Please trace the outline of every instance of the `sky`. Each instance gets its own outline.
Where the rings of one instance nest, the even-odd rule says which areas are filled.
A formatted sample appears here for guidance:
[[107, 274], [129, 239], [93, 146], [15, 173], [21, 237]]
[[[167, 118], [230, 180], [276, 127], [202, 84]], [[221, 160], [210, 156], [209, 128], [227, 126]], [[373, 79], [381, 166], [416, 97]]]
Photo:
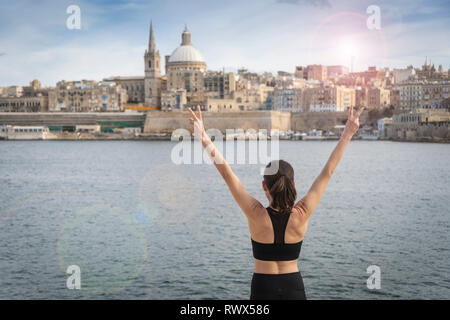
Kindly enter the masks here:
[[[203, 54], [209, 70], [235, 71], [243, 67], [255, 72], [276, 72], [280, 70], [294, 72], [296, 66], [314, 64], [334, 65], [341, 64], [350, 68], [353, 59], [353, 71], [366, 70], [368, 66], [402, 68], [412, 65], [416, 67], [422, 66], [426, 56], [438, 67], [441, 63], [446, 71], [450, 68], [450, 1], [437, 1], [313, 0], [155, 0], [151, 1], [135, 0], [73, 0], [69, 1], [63, 0], [0, 0], [0, 87], [12, 85], [27, 85], [32, 79], [39, 79], [44, 86], [53, 86], [60, 80], [70, 81], [83, 79], [98, 80], [113, 76], [144, 76], [144, 52], [148, 45], [150, 20], [153, 24], [157, 47], [164, 65], [164, 55], [169, 55], [180, 45], [182, 32], [186, 24], [191, 32], [193, 45]], [[66, 26], [69, 15], [66, 10], [71, 4], [80, 7], [80, 29], [70, 29]], [[367, 13], [367, 8], [373, 4], [380, 9], [379, 29], [369, 29], [367, 20], [373, 18], [372, 12]]]

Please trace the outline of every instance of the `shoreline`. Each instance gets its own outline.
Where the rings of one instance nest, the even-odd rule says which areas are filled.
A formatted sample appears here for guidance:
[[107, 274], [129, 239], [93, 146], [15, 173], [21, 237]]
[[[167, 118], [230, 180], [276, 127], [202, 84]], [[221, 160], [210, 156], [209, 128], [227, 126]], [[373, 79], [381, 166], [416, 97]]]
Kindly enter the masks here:
[[[84, 134], [78, 135], [74, 133], [63, 133], [59, 134], [54, 134], [50, 137], [42, 138], [37, 137], [31, 138], [22, 138], [16, 137], [12, 139], [7, 139], [4, 137], [0, 137], [0, 141], [171, 141], [171, 134], [167, 133], [150, 133], [134, 135], [106, 134]], [[424, 143], [435, 143], [450, 144], [450, 139], [442, 138], [427, 138], [405, 139], [393, 138], [371, 139], [363, 139], [360, 137], [356, 137], [351, 141], [382, 141], [401, 142]], [[303, 142], [318, 141], [338, 141], [340, 137], [332, 137], [324, 137], [321, 139], [279, 139], [279, 141]], [[257, 139], [250, 139], [247, 137], [244, 141], [259, 140]], [[237, 139], [228, 140], [229, 141], [234, 141]], [[178, 142], [177, 140], [172, 142]], [[227, 139], [222, 140], [227, 141]]]

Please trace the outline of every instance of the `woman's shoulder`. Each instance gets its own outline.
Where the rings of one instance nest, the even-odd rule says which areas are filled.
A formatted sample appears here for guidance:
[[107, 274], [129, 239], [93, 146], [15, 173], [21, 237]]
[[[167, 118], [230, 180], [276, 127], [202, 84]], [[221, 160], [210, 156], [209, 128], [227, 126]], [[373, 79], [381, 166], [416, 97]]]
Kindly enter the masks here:
[[291, 211], [291, 219], [295, 221], [293, 222], [297, 222], [301, 224], [307, 222], [308, 218], [307, 214], [306, 216], [304, 209], [303, 211], [302, 208], [298, 206], [294, 206]]

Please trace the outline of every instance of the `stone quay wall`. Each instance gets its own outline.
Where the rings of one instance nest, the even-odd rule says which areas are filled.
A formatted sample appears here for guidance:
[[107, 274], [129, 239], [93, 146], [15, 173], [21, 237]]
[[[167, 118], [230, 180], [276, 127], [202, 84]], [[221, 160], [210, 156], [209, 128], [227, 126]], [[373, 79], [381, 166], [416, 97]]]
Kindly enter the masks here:
[[[244, 112], [202, 112], [204, 124], [206, 129], [217, 129], [223, 132], [227, 129], [245, 129], [243, 130], [254, 129], [256, 130], [265, 129], [269, 131], [272, 129], [277, 129], [285, 131], [291, 129], [291, 114], [287, 112], [269, 111], [248, 111]], [[177, 129], [185, 129], [190, 130], [189, 120], [190, 114], [187, 112], [156, 112], [148, 112], [144, 129], [144, 133], [167, 132], [171, 132]]]
[[[247, 111], [243, 112], [202, 112], [203, 118], [206, 129], [214, 128], [223, 132], [227, 129], [254, 129], [256, 130], [265, 129], [269, 130], [274, 129], [285, 131], [289, 130], [300, 131], [308, 131], [314, 129], [332, 130], [335, 125], [340, 125], [345, 124], [348, 116], [348, 112], [316, 112], [296, 113], [273, 111]], [[146, 121], [144, 129], [144, 133], [171, 132], [180, 128], [189, 130], [189, 120], [190, 116], [188, 112], [166, 112], [152, 111], [147, 113]], [[359, 122], [364, 123], [366, 117], [363, 113]]]

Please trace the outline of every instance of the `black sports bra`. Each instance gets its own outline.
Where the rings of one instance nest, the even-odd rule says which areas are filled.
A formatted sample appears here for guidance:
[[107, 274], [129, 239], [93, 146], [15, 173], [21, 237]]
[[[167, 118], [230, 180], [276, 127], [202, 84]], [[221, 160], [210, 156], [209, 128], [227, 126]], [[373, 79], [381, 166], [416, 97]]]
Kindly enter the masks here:
[[296, 243], [288, 244], [284, 242], [285, 230], [290, 217], [290, 213], [287, 214], [278, 212], [269, 207], [266, 208], [272, 222], [274, 233], [274, 243], [270, 244], [259, 243], [251, 239], [252, 243], [253, 255], [255, 259], [267, 261], [286, 261], [298, 259], [303, 241]]

